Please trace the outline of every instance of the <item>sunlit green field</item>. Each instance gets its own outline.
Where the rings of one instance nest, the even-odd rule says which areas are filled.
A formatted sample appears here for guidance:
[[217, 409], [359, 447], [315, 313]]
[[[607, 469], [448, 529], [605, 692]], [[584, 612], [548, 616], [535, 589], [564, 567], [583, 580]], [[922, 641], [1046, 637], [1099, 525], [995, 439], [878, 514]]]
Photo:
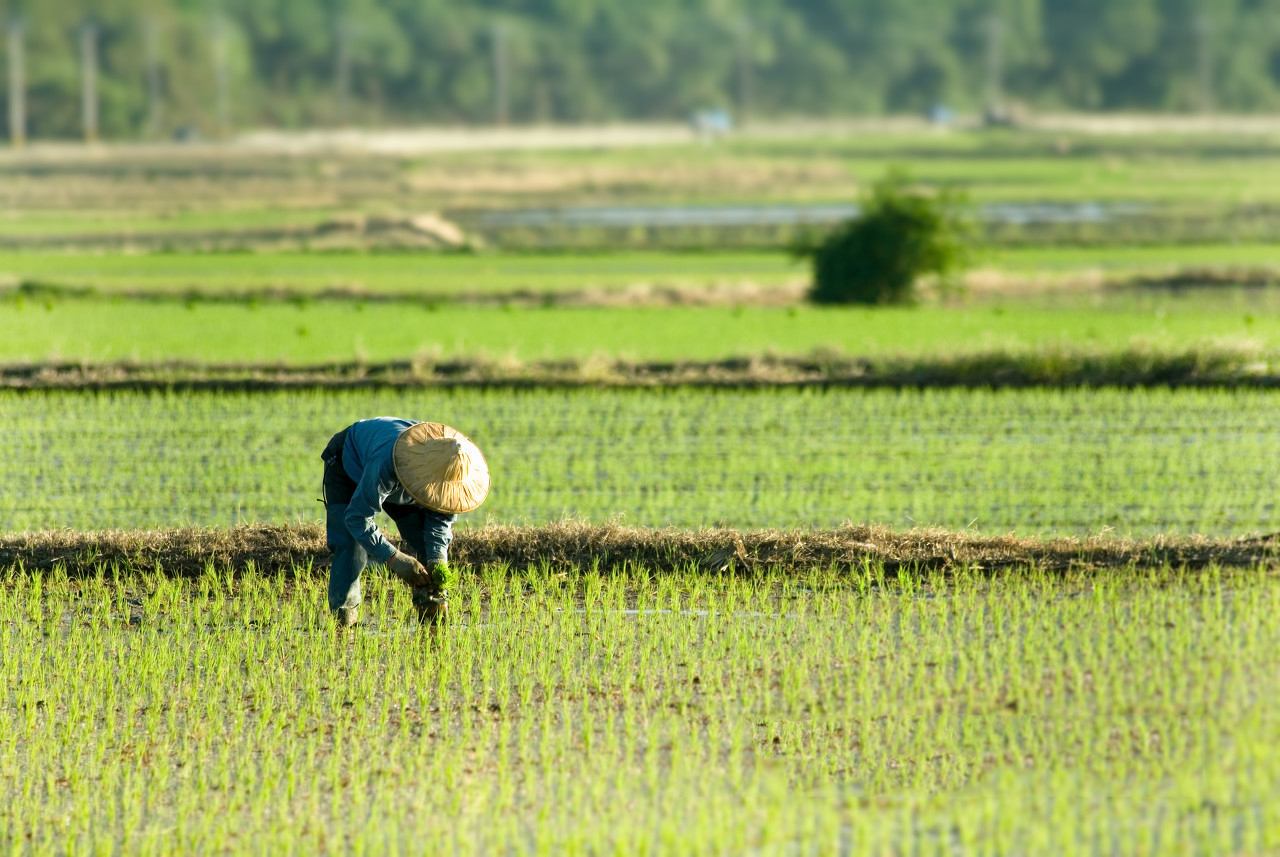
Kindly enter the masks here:
[[910, 355], [921, 357], [997, 350], [1028, 351], [1068, 347], [1181, 349], [1209, 343], [1247, 343], [1266, 348], [1280, 344], [1280, 318], [1272, 300], [1244, 295], [1206, 302], [1175, 298], [1124, 301], [1099, 307], [1003, 304], [909, 309], [842, 309], [739, 307], [650, 307], [588, 308], [496, 307], [337, 301], [195, 304], [88, 300], [0, 300], [0, 364], [51, 360], [151, 362], [175, 359], [226, 363], [368, 361], [478, 357], [521, 361], [599, 357], [644, 360], [710, 359], [771, 353], [804, 355], [823, 348], [861, 356]]
[[[89, 288], [102, 292], [187, 293], [230, 295], [281, 291], [301, 293], [336, 291], [430, 296], [435, 298], [650, 288], [694, 292], [749, 285], [765, 289], [808, 283], [808, 267], [782, 252], [636, 252], [557, 254], [338, 253], [268, 252], [233, 253], [54, 253], [20, 252], [0, 253], [0, 288], [26, 282], [70, 288]], [[992, 248], [978, 253], [981, 267], [1015, 278], [1050, 278], [1097, 271], [1104, 274], [1161, 273], [1178, 268], [1280, 268], [1280, 253], [1274, 244], [1240, 243], [1097, 247], [1079, 246]]]
[[1021, 569], [993, 582], [963, 570], [951, 577], [883, 579], [872, 566], [851, 572], [737, 577], [692, 572], [555, 574], [536, 569], [481, 568], [465, 577], [446, 627], [427, 632], [410, 621], [407, 592], [371, 569], [361, 627], [337, 632], [324, 610], [323, 582], [309, 576], [293, 582], [273, 569], [238, 579], [212, 571], [197, 579], [34, 576], [8, 568], [0, 596], [5, 658], [0, 659], [0, 842], [9, 853], [322, 853], [986, 853], [1265, 853], [1280, 847], [1280, 720], [1271, 701], [1280, 690], [1280, 589], [1273, 576], [1250, 571], [1111, 573], [1063, 579]]
[[1036, 272], [1048, 274], [1097, 269], [1105, 273], [1116, 273], [1150, 271], [1157, 274], [1178, 268], [1240, 268], [1245, 267], [1274, 268], [1280, 265], [1280, 248], [1275, 243], [1241, 243], [1185, 244], [1099, 247], [1079, 246], [1059, 246], [989, 249], [978, 257], [983, 263], [995, 269], [1024, 275]]
[[105, 292], [201, 293], [228, 295], [275, 290], [308, 293], [336, 290], [384, 294], [446, 296], [608, 290], [645, 285], [662, 288], [706, 289], [719, 285], [748, 283], [771, 288], [804, 278], [806, 268], [783, 253], [651, 253], [629, 252], [578, 255], [542, 254], [354, 253], [279, 253], [275, 252], [118, 254], [114, 253], [21, 253], [0, 254], [0, 278], [70, 287], [88, 287]]
[[684, 390], [407, 391], [141, 394], [48, 393], [0, 394], [0, 483], [16, 487], [0, 494], [0, 519], [7, 530], [142, 528], [319, 519], [320, 451], [330, 436], [357, 419], [385, 414], [446, 422], [469, 434], [486, 454], [495, 479], [492, 494], [480, 510], [463, 518], [465, 527], [485, 522], [542, 523], [573, 515], [600, 523], [620, 519], [634, 526], [832, 527], [846, 521], [1040, 535], [1198, 533], [1223, 536], [1280, 531], [1275, 488], [1280, 481], [1280, 398], [1272, 392], [1166, 390], [888, 391], [774, 390], [747, 392]]

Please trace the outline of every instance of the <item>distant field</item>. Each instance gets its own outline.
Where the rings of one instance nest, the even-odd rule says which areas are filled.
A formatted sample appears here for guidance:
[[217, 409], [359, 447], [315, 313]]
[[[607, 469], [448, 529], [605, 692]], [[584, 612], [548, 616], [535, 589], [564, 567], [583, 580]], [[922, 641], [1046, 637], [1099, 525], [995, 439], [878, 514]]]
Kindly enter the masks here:
[[984, 263], [996, 269], [1022, 273], [1041, 272], [1048, 273], [1093, 270], [1120, 273], [1142, 271], [1160, 272], [1178, 268], [1258, 266], [1271, 268], [1280, 267], [1280, 245], [1265, 243], [1223, 243], [1219, 244], [1187, 244], [1105, 247], [1067, 246], [1053, 247], [993, 248], [984, 252], [981, 257]]
[[1231, 305], [1167, 298], [1152, 304], [1094, 308], [993, 306], [904, 309], [725, 308], [512, 308], [441, 305], [437, 307], [348, 302], [193, 304], [89, 300], [0, 302], [0, 362], [162, 360], [316, 363], [334, 361], [480, 357], [521, 360], [614, 357], [642, 360], [710, 359], [766, 353], [806, 354], [818, 349], [835, 349], [854, 355], [940, 355], [1004, 349], [1031, 350], [1065, 346], [1183, 348], [1213, 340], [1280, 347], [1280, 313], [1261, 311], [1245, 300]]
[[131, 233], [170, 233], [233, 231], [266, 227], [285, 228], [308, 228], [322, 222], [336, 213], [333, 207], [247, 207], [230, 200], [224, 205], [215, 205], [205, 209], [160, 210], [156, 211], [105, 208], [75, 211], [49, 210], [11, 210], [0, 212], [0, 237], [70, 236], [103, 233], [127, 235]]
[[[976, 203], [1019, 202], [1133, 203], [1149, 208], [1173, 242], [1206, 230], [1222, 240], [1274, 235], [1280, 196], [1280, 148], [1271, 136], [1227, 134], [1110, 136], [1065, 132], [920, 129], [909, 132], [816, 130], [787, 137], [731, 138], [714, 145], [526, 151], [443, 152], [396, 157], [339, 151], [317, 151], [293, 155], [233, 148], [168, 149], [161, 153], [127, 147], [82, 153], [68, 146], [55, 158], [36, 152], [0, 159], [0, 244], [56, 246], [111, 237], [114, 247], [138, 240], [149, 246], [271, 246], [282, 241], [305, 245], [325, 238], [325, 226], [352, 217], [394, 217], [432, 211], [465, 218], [469, 212], [514, 208], [635, 204], [734, 204], [850, 202], [893, 166], [905, 167], [923, 184], [961, 189]], [[1102, 228], [1083, 235], [1088, 243], [1117, 243], [1111, 231]], [[357, 237], [352, 242], [394, 246], [394, 241]], [[1235, 218], [1248, 223], [1244, 231], [1232, 231]], [[1071, 230], [1054, 240], [1079, 241]], [[1140, 230], [1144, 243], [1160, 238]]]
[[1280, 530], [1275, 487], [1280, 479], [1280, 398], [1272, 392], [1186, 391], [755, 391], [388, 391], [203, 394], [0, 393], [0, 484], [24, 487], [0, 493], [0, 520], [8, 530], [223, 526], [244, 521], [311, 521], [319, 517], [319, 453], [329, 436], [356, 419], [385, 413], [443, 421], [468, 433], [485, 452], [495, 477], [492, 497], [465, 522], [546, 523], [570, 514], [600, 523], [618, 517], [635, 526], [829, 527], [847, 521], [1038, 535], [1197, 533], [1223, 536]]
[[[781, 252], [689, 252], [633, 251], [610, 253], [488, 253], [477, 255], [429, 252], [319, 253], [262, 251], [239, 253], [172, 252], [147, 254], [18, 252], [0, 253], [0, 290], [24, 282], [111, 292], [238, 294], [278, 291], [313, 293], [329, 290], [442, 297], [655, 289], [697, 293], [715, 289], [801, 287], [810, 278], [807, 264]], [[1179, 268], [1280, 268], [1280, 250], [1274, 244], [1210, 244], [1124, 247], [1040, 247], [988, 249], [978, 253], [981, 267], [1010, 278], [1049, 279], [1096, 272], [1105, 275], [1160, 274]]]
[[313, 292], [335, 289], [384, 294], [455, 295], [610, 290], [643, 285], [696, 290], [719, 284], [749, 283], [771, 288], [806, 277], [806, 267], [783, 253], [677, 253], [533, 254], [351, 253], [245, 253], [73, 254], [57, 253], [0, 253], [0, 281], [29, 281], [107, 291], [182, 292], [194, 290], [212, 294], [231, 294], [269, 290]]

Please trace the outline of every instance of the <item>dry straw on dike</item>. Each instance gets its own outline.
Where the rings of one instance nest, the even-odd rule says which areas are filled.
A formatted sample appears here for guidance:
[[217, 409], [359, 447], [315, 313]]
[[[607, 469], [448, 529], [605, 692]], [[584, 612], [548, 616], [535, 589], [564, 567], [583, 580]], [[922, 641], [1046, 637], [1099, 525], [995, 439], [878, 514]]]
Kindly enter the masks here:
[[[1041, 539], [925, 529], [898, 532], [879, 525], [851, 525], [829, 530], [752, 531], [651, 529], [568, 521], [539, 526], [489, 526], [458, 531], [450, 554], [462, 566], [503, 565], [515, 569], [534, 567], [570, 569], [641, 567], [658, 571], [698, 567], [713, 572], [752, 572], [766, 568], [797, 572], [815, 568], [879, 566], [888, 574], [912, 570], [944, 570], [963, 567], [996, 573], [1022, 567], [1062, 571], [1125, 567], [1197, 568], [1212, 565], [1280, 569], [1280, 534], [1229, 539], [1160, 536], [1139, 540], [1109, 537]], [[21, 566], [30, 571], [61, 568], [73, 576], [114, 568], [118, 572], [157, 571], [176, 576], [197, 575], [209, 567], [244, 572], [296, 574], [318, 573], [328, 566], [329, 557], [321, 524], [280, 526], [248, 525], [231, 528], [83, 532], [66, 530], [14, 534], [0, 537], [0, 567]]]

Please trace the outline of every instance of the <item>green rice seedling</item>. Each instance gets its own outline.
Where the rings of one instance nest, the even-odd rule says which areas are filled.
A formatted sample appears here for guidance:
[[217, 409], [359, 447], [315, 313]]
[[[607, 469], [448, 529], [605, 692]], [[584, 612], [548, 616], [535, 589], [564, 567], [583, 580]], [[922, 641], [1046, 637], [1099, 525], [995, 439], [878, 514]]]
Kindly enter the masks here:
[[[827, 527], [850, 521], [1040, 535], [1195, 533], [1224, 536], [1276, 530], [1280, 524], [1272, 486], [1276, 483], [1277, 399], [1268, 392], [1211, 390], [977, 391], [580, 391], [518, 392], [455, 391], [234, 394], [0, 394], [0, 411], [10, 428], [0, 440], [0, 475], [15, 488], [0, 495], [0, 516], [9, 530], [219, 526], [243, 521], [286, 522], [319, 518], [318, 451], [351, 414], [399, 413], [456, 424], [476, 440], [501, 478], [485, 507], [459, 523], [545, 523], [569, 516], [650, 526]], [[557, 580], [535, 568], [528, 586], [551, 587]], [[86, 430], [66, 433], [66, 417]], [[869, 572], [863, 586], [881, 585]]]
[[230, 576], [216, 569], [191, 581], [152, 576], [40, 577], [13, 567], [0, 590], [0, 783], [5, 783], [0, 835], [9, 851], [39, 853], [73, 841], [80, 850], [297, 852], [342, 844], [351, 851], [405, 850], [626, 852], [845, 849], [921, 853], [1055, 850], [1063, 853], [1268, 850], [1280, 846], [1274, 824], [1277, 720], [1266, 702], [1275, 691], [1280, 592], [1272, 576], [1249, 569], [1101, 573], [1069, 579], [1024, 567], [987, 580], [971, 573], [885, 576], [882, 569], [721, 576], [686, 568], [658, 577], [640, 567], [624, 573], [475, 569], [464, 582], [473, 595], [438, 634], [421, 634], [401, 620], [408, 606], [401, 588], [376, 577], [366, 589], [368, 623], [341, 632], [316, 614], [324, 583], [312, 577]]

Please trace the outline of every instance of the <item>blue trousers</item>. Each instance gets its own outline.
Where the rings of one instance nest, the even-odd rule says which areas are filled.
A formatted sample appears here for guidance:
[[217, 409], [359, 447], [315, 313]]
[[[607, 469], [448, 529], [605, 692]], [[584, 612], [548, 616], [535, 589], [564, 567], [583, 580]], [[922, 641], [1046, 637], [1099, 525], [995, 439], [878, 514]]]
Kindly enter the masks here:
[[[367, 553], [355, 540], [347, 529], [345, 519], [348, 505], [357, 485], [346, 473], [339, 455], [335, 458], [326, 457], [323, 482], [326, 512], [326, 536], [329, 549], [333, 554], [328, 587], [328, 602], [330, 610], [357, 607], [362, 601], [359, 579], [368, 562]], [[452, 526], [458, 516], [433, 511], [420, 506], [384, 503], [382, 509], [394, 521], [403, 540], [420, 561], [447, 560], [449, 545], [452, 539]]]

